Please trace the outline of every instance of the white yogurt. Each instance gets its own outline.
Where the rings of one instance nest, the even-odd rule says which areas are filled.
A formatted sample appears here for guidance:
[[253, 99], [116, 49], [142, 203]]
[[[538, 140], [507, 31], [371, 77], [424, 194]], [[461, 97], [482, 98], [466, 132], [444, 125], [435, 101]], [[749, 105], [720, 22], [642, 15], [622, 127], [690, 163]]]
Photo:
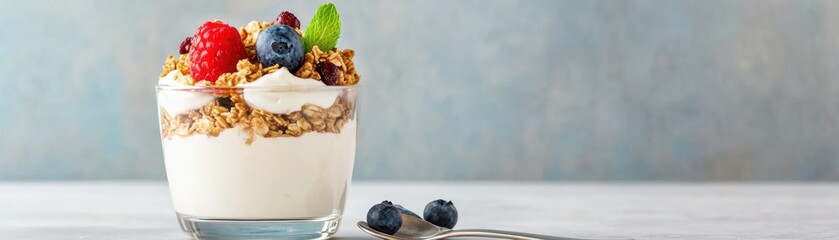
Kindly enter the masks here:
[[[157, 94], [158, 105], [166, 110], [170, 116], [173, 116], [185, 112], [189, 110], [198, 109], [210, 102], [215, 98], [210, 94], [198, 92], [176, 91], [168, 91], [159, 91]], [[175, 78], [178, 73], [178, 70], [173, 70], [159, 80], [158, 84], [166, 86], [188, 86], [176, 81]]]
[[194, 135], [187, 137], [174, 137], [162, 140], [166, 170], [175, 210], [179, 213], [207, 219], [304, 219], [325, 217], [341, 214], [351, 178], [356, 146], [356, 121], [346, 122], [340, 133], [306, 133], [299, 137], [264, 138], [259, 136], [249, 145], [245, 143], [245, 136], [235, 129], [227, 129], [218, 136]]
[[[260, 109], [279, 114], [302, 110], [301, 109], [304, 104], [313, 104], [323, 108], [329, 108], [341, 92], [337, 91], [305, 91], [307, 87], [327, 86], [322, 82], [317, 80], [299, 78], [290, 73], [287, 68], [284, 67], [273, 73], [267, 74], [252, 82], [239, 84], [238, 87], [243, 87], [244, 99], [247, 104], [256, 109]], [[166, 110], [171, 117], [189, 110], [199, 109], [214, 99], [212, 94], [198, 92], [176, 91], [160, 91], [158, 95], [158, 104]], [[168, 86], [188, 86], [175, 80], [178, 70], [173, 70], [159, 80], [158, 84]], [[281, 87], [285, 90], [295, 90], [295, 92], [279, 92], [261, 89], [251, 89], [247, 87]]]
[[[274, 113], [281, 114], [300, 110], [303, 105], [307, 103], [316, 105], [323, 108], [328, 108], [333, 104], [340, 92], [338, 91], [303, 91], [307, 87], [311, 87], [326, 86], [323, 82], [312, 79], [305, 79], [299, 78], [290, 73], [287, 68], [283, 67], [277, 71], [263, 76], [253, 82], [237, 85], [244, 88], [244, 100], [252, 107], [256, 109], [262, 109]], [[274, 92], [256, 89], [249, 89], [246, 87], [283, 87], [284, 89], [295, 90], [296, 86], [298, 91], [292, 92]]]

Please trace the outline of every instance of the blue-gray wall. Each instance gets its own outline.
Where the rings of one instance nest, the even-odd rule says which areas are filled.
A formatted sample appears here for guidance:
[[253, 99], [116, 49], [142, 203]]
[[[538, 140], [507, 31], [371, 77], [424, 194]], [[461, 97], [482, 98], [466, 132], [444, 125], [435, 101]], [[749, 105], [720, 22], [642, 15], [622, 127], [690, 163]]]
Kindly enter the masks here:
[[[357, 50], [356, 66], [363, 77], [361, 124], [355, 179], [528, 179], [801, 180], [839, 180], [839, 1], [447, 1], [337, 1], [344, 25], [339, 47]], [[205, 20], [220, 18], [238, 26], [252, 19], [270, 20], [283, 9], [295, 12], [305, 26], [317, 5], [306, 1], [195, 1], [34, 1], [3, 1], [0, 14], [0, 133], [0, 179], [49, 179], [164, 178], [153, 88], [165, 56], [176, 53], [179, 42]]]

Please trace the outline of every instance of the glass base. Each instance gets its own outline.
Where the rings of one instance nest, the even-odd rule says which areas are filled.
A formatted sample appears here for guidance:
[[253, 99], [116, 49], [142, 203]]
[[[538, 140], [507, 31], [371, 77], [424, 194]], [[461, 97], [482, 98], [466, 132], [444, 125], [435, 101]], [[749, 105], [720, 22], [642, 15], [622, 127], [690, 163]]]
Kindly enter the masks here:
[[315, 219], [297, 220], [231, 220], [203, 219], [187, 215], [177, 214], [181, 229], [196, 239], [204, 239], [208, 240], [223, 239], [327, 239], [334, 235], [338, 230], [341, 218], [340, 216], [333, 216]]

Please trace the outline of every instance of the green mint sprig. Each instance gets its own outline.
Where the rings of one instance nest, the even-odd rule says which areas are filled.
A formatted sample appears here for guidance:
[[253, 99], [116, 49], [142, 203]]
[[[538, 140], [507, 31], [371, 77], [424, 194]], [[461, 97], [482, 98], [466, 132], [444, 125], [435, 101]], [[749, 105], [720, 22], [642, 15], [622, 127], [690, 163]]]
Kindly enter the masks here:
[[340, 35], [340, 21], [337, 9], [333, 3], [327, 3], [320, 6], [305, 31], [302, 38], [306, 53], [311, 52], [313, 46], [317, 46], [322, 50], [327, 51], [334, 48]]

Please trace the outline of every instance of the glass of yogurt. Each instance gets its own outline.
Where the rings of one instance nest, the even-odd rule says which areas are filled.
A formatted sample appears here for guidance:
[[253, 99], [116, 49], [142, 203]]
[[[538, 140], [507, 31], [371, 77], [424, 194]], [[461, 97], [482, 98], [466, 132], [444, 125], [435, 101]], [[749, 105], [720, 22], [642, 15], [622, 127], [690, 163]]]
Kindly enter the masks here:
[[[296, 84], [277, 84], [269, 78], [233, 87], [186, 86], [160, 83], [156, 88], [166, 173], [174, 207], [182, 229], [197, 239], [321, 239], [330, 237], [337, 231], [342, 217], [355, 157], [357, 128], [356, 111], [357, 85], [333, 86]], [[283, 82], [296, 81], [284, 70], [276, 73]], [[303, 81], [318, 82], [307, 79], [299, 79]]]

